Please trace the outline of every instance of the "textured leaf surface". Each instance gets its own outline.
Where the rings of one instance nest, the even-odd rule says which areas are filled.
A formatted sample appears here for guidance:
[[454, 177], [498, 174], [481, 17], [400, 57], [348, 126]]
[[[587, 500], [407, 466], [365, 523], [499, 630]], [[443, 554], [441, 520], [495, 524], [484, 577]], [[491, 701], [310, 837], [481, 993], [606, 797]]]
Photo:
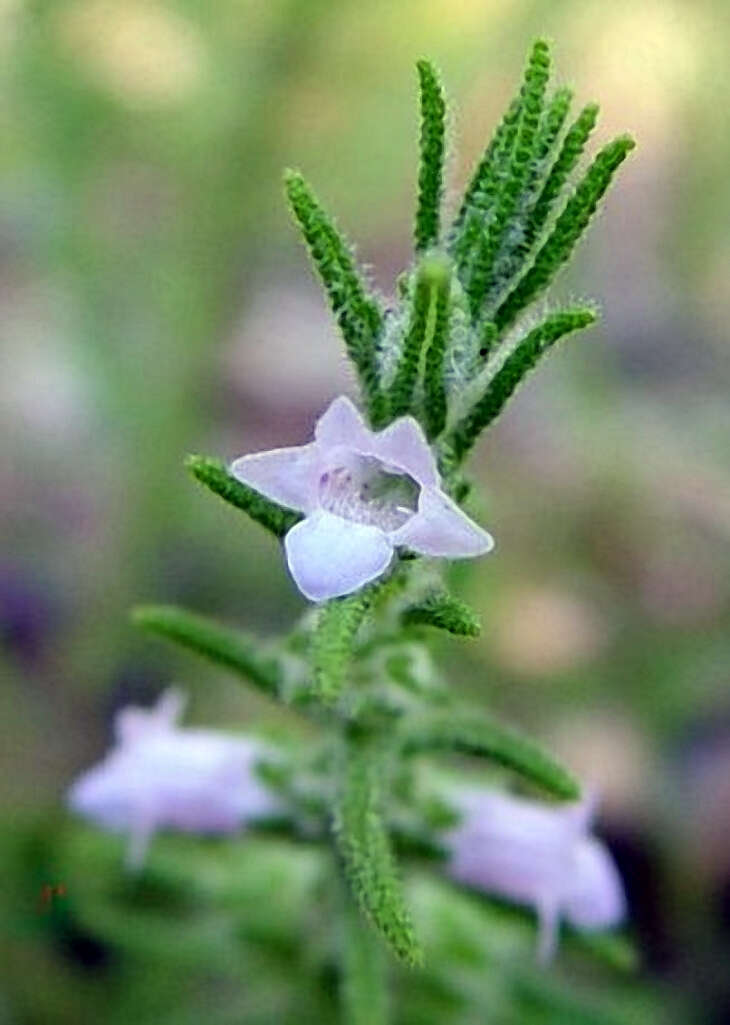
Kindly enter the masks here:
[[498, 309], [494, 319], [500, 331], [510, 325], [524, 308], [531, 303], [551, 282], [558, 271], [569, 258], [588, 225], [619, 166], [636, 144], [630, 136], [621, 136], [610, 143], [601, 150], [568, 201], [546, 241], [539, 250], [531, 267]]
[[184, 464], [198, 481], [225, 501], [248, 514], [253, 520], [263, 526], [280, 539], [302, 518], [300, 514], [271, 501], [252, 488], [239, 481], [229, 473], [225, 465], [219, 460], [196, 455], [189, 455]]
[[347, 670], [352, 654], [357, 632], [372, 602], [378, 585], [374, 584], [351, 596], [330, 601], [320, 608], [312, 643], [312, 658], [314, 695], [329, 705], [336, 702], [344, 687]]
[[505, 236], [513, 224], [518, 207], [526, 187], [532, 162], [535, 158], [535, 141], [537, 137], [545, 90], [547, 85], [550, 69], [549, 49], [545, 41], [539, 40], [535, 43], [529, 59], [521, 94], [521, 112], [514, 149], [495, 204], [494, 214], [480, 237], [466, 285], [473, 317], [477, 318], [494, 273], [496, 259]]
[[362, 916], [348, 895], [343, 914], [343, 928], [341, 957], [342, 975], [340, 991], [344, 1022], [348, 1025], [388, 1025], [387, 966], [385, 962], [384, 949], [379, 938]]
[[442, 87], [435, 69], [428, 61], [422, 60], [417, 63], [420, 87], [421, 115], [420, 160], [418, 199], [415, 229], [415, 248], [418, 253], [438, 243], [440, 226], [440, 207], [443, 189], [446, 107]]
[[381, 807], [377, 755], [370, 749], [358, 749], [353, 745], [350, 749], [334, 817], [334, 826], [336, 841], [353, 894], [361, 909], [380, 933], [393, 953], [406, 964], [413, 966], [422, 963], [422, 955], [405, 901]]
[[276, 660], [262, 654], [256, 641], [245, 634], [231, 628], [222, 626], [210, 619], [173, 606], [151, 605], [134, 608], [131, 621], [142, 629], [166, 638], [236, 672], [269, 696], [277, 696], [281, 680]]
[[445, 592], [436, 592], [429, 595], [422, 601], [407, 608], [402, 617], [404, 624], [416, 624], [429, 625], [459, 636], [478, 637], [481, 631], [481, 625], [475, 612], [463, 602]]
[[521, 733], [494, 720], [475, 710], [467, 712], [460, 710], [451, 714], [441, 713], [425, 718], [419, 723], [406, 726], [403, 731], [403, 750], [411, 754], [448, 750], [490, 759], [510, 769], [559, 798], [573, 800], [580, 796], [579, 786], [570, 774], [539, 746]]
[[588, 327], [596, 321], [596, 312], [587, 308], [578, 308], [561, 311], [551, 316], [527, 334], [518, 344], [489, 383], [484, 393], [469, 413], [456, 427], [450, 439], [457, 462], [462, 460], [482, 432], [499, 414], [518, 385], [546, 351], [561, 338], [572, 332]]
[[376, 354], [378, 339], [383, 329], [383, 315], [378, 302], [369, 292], [357, 269], [350, 247], [326, 212], [301, 174], [291, 171], [285, 175], [285, 187], [292, 211], [304, 237], [312, 259], [340, 328], [348, 355], [356, 368], [372, 424], [376, 426], [382, 423], [385, 415], [384, 397], [379, 385]]

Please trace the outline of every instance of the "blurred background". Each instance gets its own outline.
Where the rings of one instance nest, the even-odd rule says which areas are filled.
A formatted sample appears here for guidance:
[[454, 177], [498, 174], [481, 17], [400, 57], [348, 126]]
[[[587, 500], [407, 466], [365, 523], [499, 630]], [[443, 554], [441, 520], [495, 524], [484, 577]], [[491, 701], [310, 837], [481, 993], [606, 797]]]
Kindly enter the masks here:
[[[318, 935], [304, 896], [317, 873], [310, 851], [288, 860], [282, 845], [185, 846], [199, 890], [168, 906], [163, 884], [145, 903], [161, 902], [165, 915], [109, 920], [122, 855], [118, 840], [75, 833], [62, 804], [68, 783], [108, 747], [112, 711], [128, 701], [148, 702], [172, 679], [190, 692], [192, 722], [280, 729], [282, 715], [223, 674], [132, 632], [127, 611], [136, 601], [175, 601], [267, 635], [288, 628], [303, 606], [270, 539], [188, 480], [181, 461], [189, 451], [229, 458], [257, 448], [303, 443], [330, 397], [352, 386], [329, 315], [282, 200], [281, 170], [290, 165], [303, 170], [387, 295], [409, 258], [417, 147], [416, 58], [428, 55], [441, 68], [452, 103], [453, 199], [519, 81], [527, 47], [537, 33], [553, 38], [558, 82], [574, 85], [577, 105], [597, 98], [603, 113], [593, 146], [626, 129], [640, 142], [555, 295], [597, 298], [604, 309], [600, 326], [552, 355], [481, 444], [472, 465], [481, 485], [473, 510], [498, 540], [490, 559], [457, 569], [458, 587], [483, 614], [484, 637], [471, 647], [446, 642], [439, 656], [465, 691], [537, 734], [601, 792], [600, 825], [624, 874], [642, 966], [627, 1021], [730, 1022], [730, 363], [728, 62], [730, 11], [711, 0], [370, 0], [0, 0], [0, 679], [0, 855], [2, 859], [0, 1021], [21, 1025], [51, 1022], [247, 1022], [332, 1021], [332, 980], [314, 968]], [[447, 1021], [442, 992], [412, 983], [403, 1022]], [[42, 884], [64, 884], [69, 911], [56, 923], [35, 907]], [[491, 1022], [553, 1021], [525, 980], [524, 1011]], [[491, 986], [472, 935], [473, 977]], [[612, 1021], [571, 1010], [555, 1021]], [[235, 887], [215, 882], [236, 856]], [[424, 915], [437, 897], [419, 882]], [[242, 942], [238, 954], [222, 941], [232, 929]]]

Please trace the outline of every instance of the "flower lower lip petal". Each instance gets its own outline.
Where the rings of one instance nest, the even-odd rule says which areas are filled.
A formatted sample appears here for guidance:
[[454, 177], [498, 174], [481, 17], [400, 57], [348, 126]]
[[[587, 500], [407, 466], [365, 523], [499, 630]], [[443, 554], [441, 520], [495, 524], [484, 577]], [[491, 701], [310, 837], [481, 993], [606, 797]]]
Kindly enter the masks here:
[[297, 525], [286, 535], [285, 546], [289, 568], [300, 591], [312, 601], [321, 601], [351, 593], [383, 573], [391, 561], [393, 550], [383, 531], [373, 526], [346, 520], [339, 516], [320, 510]]

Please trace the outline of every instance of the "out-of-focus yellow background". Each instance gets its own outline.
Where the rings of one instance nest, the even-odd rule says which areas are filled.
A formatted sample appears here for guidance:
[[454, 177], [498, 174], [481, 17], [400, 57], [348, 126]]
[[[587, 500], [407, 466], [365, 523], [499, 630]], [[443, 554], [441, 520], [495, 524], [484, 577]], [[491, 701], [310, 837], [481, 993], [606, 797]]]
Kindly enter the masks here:
[[[527, 48], [537, 33], [553, 39], [558, 82], [574, 85], [577, 105], [597, 98], [603, 111], [593, 146], [627, 129], [639, 140], [571, 270], [558, 279], [553, 295], [598, 298], [604, 312], [598, 328], [564, 346], [534, 375], [478, 449], [472, 465], [480, 483], [476, 513], [498, 540], [494, 556], [456, 571], [456, 586], [483, 613], [484, 637], [471, 647], [445, 643], [441, 654], [456, 685], [538, 734], [602, 794], [600, 823], [626, 876], [635, 931], [648, 974], [692, 1008], [691, 1021], [723, 1022], [730, 1016], [730, 378], [729, 89], [730, 8], [710, 0], [418, 0], [158, 0], [1, 0], [0, 19], [0, 768], [3, 849], [15, 858], [2, 886], [19, 887], [18, 836], [52, 850], [54, 829], [65, 829], [62, 800], [71, 779], [105, 750], [111, 712], [128, 700], [148, 700], [171, 679], [188, 689], [197, 723], [276, 726], [281, 714], [220, 673], [135, 634], [128, 623], [129, 606], [141, 600], [178, 602], [266, 634], [288, 627], [303, 606], [269, 537], [197, 488], [181, 466], [190, 450], [229, 458], [253, 449], [306, 442], [315, 417], [350, 381], [334, 327], [286, 211], [280, 183], [284, 166], [300, 167], [350, 237], [386, 295], [409, 260], [417, 147], [415, 59], [427, 55], [440, 67], [452, 102], [452, 202], [519, 80]], [[31, 935], [10, 942], [0, 1020], [14, 1022], [87, 1021], [74, 972]], [[43, 998], [42, 972], [52, 979], [54, 998]]]

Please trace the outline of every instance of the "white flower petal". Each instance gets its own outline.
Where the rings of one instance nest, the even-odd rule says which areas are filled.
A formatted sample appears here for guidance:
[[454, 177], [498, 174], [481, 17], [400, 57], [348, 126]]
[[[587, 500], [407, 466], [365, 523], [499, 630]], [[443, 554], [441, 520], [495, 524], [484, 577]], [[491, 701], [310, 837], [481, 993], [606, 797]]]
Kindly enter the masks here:
[[151, 833], [158, 828], [204, 833], [232, 833], [251, 820], [274, 813], [281, 808], [279, 801], [256, 776], [255, 764], [267, 751], [257, 740], [210, 730], [181, 728], [172, 721], [181, 708], [182, 698], [178, 692], [170, 690], [165, 692], [155, 707], [147, 710], [130, 706], [120, 712], [125, 727], [129, 723], [138, 728], [131, 738], [123, 735], [103, 761], [83, 774], [70, 788], [67, 799], [71, 809], [106, 829], [131, 832], [130, 856], [133, 864], [139, 864]]
[[173, 729], [181, 716], [186, 704], [186, 697], [177, 688], [171, 687], [165, 690], [159, 698], [156, 705], [151, 708], [145, 708], [131, 705], [123, 708], [114, 716], [114, 738], [121, 744], [130, 744], [139, 739], [157, 732], [166, 732]]
[[392, 464], [408, 473], [423, 487], [438, 487], [440, 480], [434, 456], [419, 423], [411, 415], [398, 419], [383, 431], [375, 435], [372, 454], [387, 463]]
[[566, 919], [577, 927], [587, 929], [611, 928], [621, 922], [626, 914], [626, 902], [622, 883], [614, 862], [605, 846], [593, 837], [584, 837], [576, 847], [574, 865], [567, 894], [564, 899], [563, 909]]
[[333, 401], [315, 425], [315, 441], [324, 448], [343, 447], [359, 452], [364, 448], [371, 448], [373, 434], [366, 426], [359, 412], [350, 399], [345, 396], [340, 396]]
[[556, 945], [560, 917], [565, 918], [578, 928], [595, 929], [617, 925], [625, 915], [625, 897], [620, 877], [606, 847], [588, 832], [593, 798], [565, 807], [551, 805], [484, 788], [471, 788], [449, 793], [449, 800], [461, 813], [461, 822], [445, 837], [451, 856], [447, 866], [448, 875], [467, 885], [534, 908], [540, 922], [538, 956], [542, 962], [550, 959]]
[[494, 542], [491, 536], [474, 522], [444, 493], [434, 488], [424, 488], [420, 495], [418, 511], [409, 521], [389, 536], [393, 545], [404, 545], [419, 553], [431, 556], [456, 558], [469, 557], [485, 554], [493, 548]]
[[252, 487], [268, 498], [298, 511], [307, 512], [316, 506], [319, 471], [319, 452], [316, 442], [303, 446], [277, 449], [240, 457], [231, 464], [230, 473], [240, 481]]
[[292, 528], [285, 537], [285, 547], [290, 571], [300, 591], [311, 601], [321, 601], [349, 594], [382, 574], [391, 562], [392, 547], [383, 531], [376, 527], [349, 521], [324, 511], [320, 510]]

